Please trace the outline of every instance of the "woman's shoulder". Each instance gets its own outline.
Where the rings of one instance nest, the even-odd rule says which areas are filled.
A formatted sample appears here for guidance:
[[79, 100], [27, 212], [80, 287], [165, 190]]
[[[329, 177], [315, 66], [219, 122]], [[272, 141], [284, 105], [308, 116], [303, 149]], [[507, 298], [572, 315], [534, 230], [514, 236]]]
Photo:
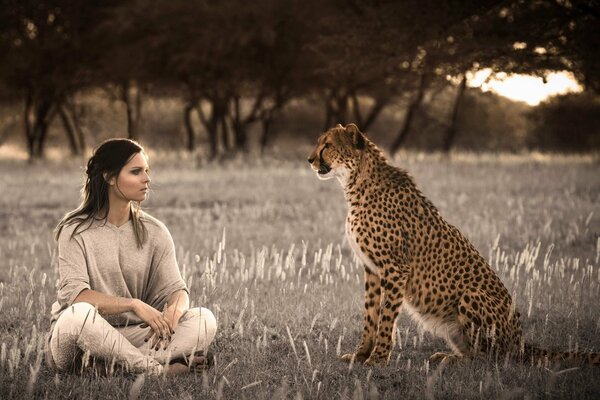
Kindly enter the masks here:
[[74, 238], [81, 236], [83, 232], [92, 229], [98, 225], [98, 221], [92, 218], [80, 218], [74, 218], [60, 223], [57, 228], [59, 231], [58, 240], [68, 241]]
[[140, 219], [145, 225], [147, 230], [150, 236], [159, 235], [166, 235], [170, 236], [170, 232], [166, 226], [163, 222], [144, 211], [140, 211]]
[[74, 234], [78, 224], [76, 221], [70, 220], [72, 221], [62, 222], [57, 226], [58, 234], [58, 240], [69, 240], [76, 235]]

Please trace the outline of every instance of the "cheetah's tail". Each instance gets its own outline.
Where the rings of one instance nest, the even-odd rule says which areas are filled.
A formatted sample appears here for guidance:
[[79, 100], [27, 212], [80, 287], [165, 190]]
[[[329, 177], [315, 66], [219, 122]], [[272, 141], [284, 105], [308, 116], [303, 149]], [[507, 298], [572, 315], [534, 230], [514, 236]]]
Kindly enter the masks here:
[[549, 364], [558, 363], [569, 363], [585, 364], [600, 367], [600, 353], [570, 352], [552, 351], [539, 348], [529, 344], [525, 344], [524, 351], [522, 354], [523, 361], [536, 363], [541, 362], [542, 364], [551, 363]]

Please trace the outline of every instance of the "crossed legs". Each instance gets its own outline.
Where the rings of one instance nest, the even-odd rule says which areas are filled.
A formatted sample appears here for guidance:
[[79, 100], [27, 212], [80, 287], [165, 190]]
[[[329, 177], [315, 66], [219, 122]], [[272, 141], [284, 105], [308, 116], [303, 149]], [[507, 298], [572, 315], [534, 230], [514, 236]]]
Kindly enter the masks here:
[[189, 309], [181, 318], [178, 326], [167, 349], [154, 351], [144, 340], [150, 328], [141, 328], [137, 325], [115, 328], [104, 319], [90, 303], [75, 303], [61, 314], [53, 329], [49, 346], [50, 363], [55, 365], [60, 370], [72, 370], [84, 354], [105, 362], [118, 364], [135, 373], [160, 374], [164, 372], [164, 366], [170, 359], [189, 356], [199, 350], [206, 350], [216, 334], [216, 320], [209, 310], [202, 308]]

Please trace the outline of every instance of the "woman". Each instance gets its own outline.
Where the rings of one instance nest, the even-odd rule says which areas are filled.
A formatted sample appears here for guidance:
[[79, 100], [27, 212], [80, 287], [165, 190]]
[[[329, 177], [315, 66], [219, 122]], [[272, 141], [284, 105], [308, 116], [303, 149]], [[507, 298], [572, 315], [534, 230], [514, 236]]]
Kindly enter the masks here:
[[172, 375], [205, 368], [208, 363], [207, 348], [215, 336], [216, 322], [212, 313], [204, 308], [189, 308], [188, 290], [179, 272], [172, 238], [164, 224], [142, 211], [140, 205], [147, 197], [150, 182], [148, 161], [143, 149], [137, 142], [125, 139], [110, 139], [97, 148], [87, 165], [82, 205], [62, 218], [56, 229], [55, 236], [58, 243], [58, 259], [59, 279], [57, 299], [52, 308], [52, 321], [47, 350], [48, 363], [60, 370], [71, 370], [85, 367], [90, 361], [101, 362], [111, 371], [115, 365], [136, 373], [163, 374]]

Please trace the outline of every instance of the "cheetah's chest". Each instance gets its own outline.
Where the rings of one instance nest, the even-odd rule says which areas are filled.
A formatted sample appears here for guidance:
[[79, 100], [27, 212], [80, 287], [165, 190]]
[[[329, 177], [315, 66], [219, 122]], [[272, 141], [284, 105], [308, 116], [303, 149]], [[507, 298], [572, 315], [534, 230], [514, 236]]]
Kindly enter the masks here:
[[378, 274], [377, 268], [375, 264], [371, 258], [362, 250], [358, 240], [358, 236], [354, 229], [350, 216], [346, 220], [345, 231], [348, 242], [351, 248], [360, 261], [363, 263], [365, 267], [373, 273]]

